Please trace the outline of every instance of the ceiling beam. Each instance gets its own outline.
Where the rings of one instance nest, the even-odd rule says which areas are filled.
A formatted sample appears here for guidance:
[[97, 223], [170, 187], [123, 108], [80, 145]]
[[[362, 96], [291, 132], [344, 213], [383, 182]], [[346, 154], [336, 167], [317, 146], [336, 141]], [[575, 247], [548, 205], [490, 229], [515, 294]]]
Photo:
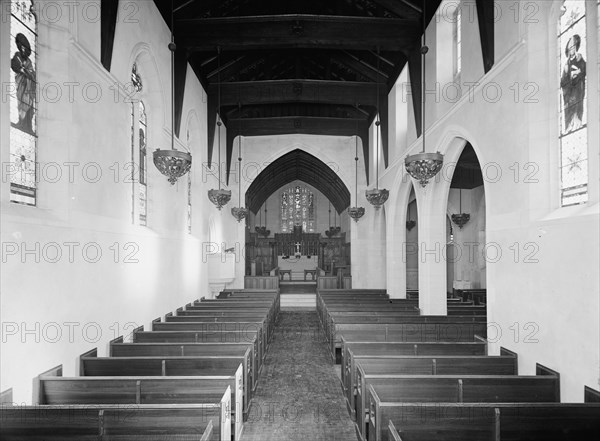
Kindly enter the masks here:
[[[269, 104], [282, 103], [302, 103], [359, 105], [375, 106], [377, 102], [377, 83], [365, 82], [351, 82], [318, 80], [292, 79], [288, 80], [251, 81], [245, 82], [224, 82], [220, 84], [221, 106], [228, 106], [240, 104], [245, 105]], [[216, 84], [209, 84], [208, 95], [217, 95], [220, 87]], [[386, 86], [382, 82], [379, 89], [386, 90]]]
[[377, 79], [387, 79], [387, 75], [383, 72], [378, 70], [373, 66], [362, 60], [353, 54], [343, 51], [331, 58], [333, 62], [337, 62], [356, 72], [372, 81], [377, 81]]
[[117, 22], [117, 17], [119, 6], [119, 0], [108, 0], [100, 3], [101, 13], [101, 62], [107, 71], [111, 71], [111, 66], [114, 43], [114, 39]]
[[404, 18], [418, 21], [421, 17], [421, 9], [406, 1], [402, 0], [374, 0], [374, 2], [380, 5], [380, 6], [397, 15]]
[[174, 115], [175, 135], [180, 138], [184, 97], [188, 63], [187, 60], [187, 54], [184, 48], [177, 48], [174, 55], [174, 107]]
[[422, 58], [423, 56], [419, 50], [415, 49], [409, 53], [408, 58], [409, 77], [411, 94], [411, 98], [413, 105], [413, 110], [415, 121], [415, 125], [417, 137], [421, 136], [422, 130], [422, 117], [421, 113], [422, 109]]
[[283, 49], [292, 48], [368, 50], [396, 51], [414, 45], [414, 37], [420, 30], [419, 22], [413, 20], [365, 17], [327, 16], [319, 16], [300, 14], [294, 15], [235, 17], [192, 19], [181, 19], [177, 21], [178, 37], [184, 38], [186, 46], [192, 51], [213, 51], [218, 47], [225, 51], [232, 50]]
[[476, 4], [482, 53], [484, 68], [486, 74], [493, 66], [494, 64], [494, 3], [492, 0], [477, 0]]

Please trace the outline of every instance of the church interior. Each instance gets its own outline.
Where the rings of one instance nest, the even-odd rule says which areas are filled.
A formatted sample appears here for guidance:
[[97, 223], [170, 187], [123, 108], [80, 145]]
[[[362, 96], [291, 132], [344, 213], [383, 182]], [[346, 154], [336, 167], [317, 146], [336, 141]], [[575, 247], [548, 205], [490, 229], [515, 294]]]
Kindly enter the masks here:
[[1, 163], [0, 380], [1, 439], [11, 440], [424, 440], [598, 440], [600, 419], [600, 0], [101, 0], [0, 0]]

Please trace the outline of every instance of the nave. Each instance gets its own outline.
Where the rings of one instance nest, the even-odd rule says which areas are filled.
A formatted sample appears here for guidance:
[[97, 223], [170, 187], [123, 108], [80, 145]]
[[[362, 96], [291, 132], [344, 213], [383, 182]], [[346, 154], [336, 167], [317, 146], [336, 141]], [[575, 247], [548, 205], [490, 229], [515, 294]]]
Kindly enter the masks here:
[[291, 441], [320, 440], [343, 441], [356, 439], [354, 425], [346, 409], [345, 401], [341, 393], [336, 367], [332, 365], [330, 354], [326, 340], [319, 326], [319, 321], [315, 312], [282, 311], [279, 318], [260, 379], [241, 441], [274, 441], [287, 440]]
[[487, 356], [486, 305], [449, 297], [447, 316], [427, 316], [419, 313], [416, 299], [392, 299], [382, 290], [317, 290], [317, 312], [281, 312], [279, 291], [240, 290], [222, 292], [218, 299], [200, 299], [153, 321], [151, 330], [136, 329], [127, 343], [122, 336], [110, 342], [109, 357], [99, 357], [95, 348], [79, 356], [79, 377], [62, 377], [62, 364], [34, 378], [33, 406], [2, 405], [1, 440], [109, 440], [132, 441], [149, 440], [292, 441], [305, 439], [366, 441], [485, 440], [503, 441], [532, 440], [592, 440], [600, 436], [600, 394], [586, 387], [586, 403], [561, 403], [559, 373], [539, 364], [534, 375], [518, 375], [518, 354], [502, 348], [500, 356]]

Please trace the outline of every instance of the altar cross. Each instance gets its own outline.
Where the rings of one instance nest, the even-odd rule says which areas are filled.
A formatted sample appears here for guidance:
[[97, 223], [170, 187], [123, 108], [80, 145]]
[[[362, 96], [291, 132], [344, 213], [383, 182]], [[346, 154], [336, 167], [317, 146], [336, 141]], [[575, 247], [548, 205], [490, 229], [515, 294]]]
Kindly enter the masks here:
[[295, 252], [296, 254], [300, 254], [300, 248], [301, 244], [300, 242], [296, 242], [295, 244], [296, 248]]

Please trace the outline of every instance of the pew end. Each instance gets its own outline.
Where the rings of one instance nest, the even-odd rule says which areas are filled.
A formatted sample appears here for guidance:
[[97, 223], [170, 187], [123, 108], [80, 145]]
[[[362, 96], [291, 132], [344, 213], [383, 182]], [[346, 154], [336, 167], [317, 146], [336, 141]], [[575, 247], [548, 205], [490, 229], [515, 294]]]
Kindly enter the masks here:
[[584, 386], [584, 403], [600, 403], [600, 391], [595, 390], [588, 386]]
[[486, 352], [485, 350], [486, 355], [489, 355], [489, 350], [488, 352], [489, 345], [488, 347], [488, 342], [487, 338], [476, 334], [475, 336], [474, 334], [474, 340], [484, 342], [486, 346]]
[[518, 355], [517, 353], [507, 349], [503, 347], [500, 347], [500, 356], [506, 356], [513, 357], [514, 359], [514, 370], [516, 376], [518, 373]]
[[13, 404], [13, 390], [14, 389], [10, 388], [6, 390], [1, 392], [0, 393], [0, 406], [12, 406]]
[[84, 366], [83, 359], [88, 358], [96, 358], [98, 357], [98, 353], [97, 348], [94, 348], [80, 355], [77, 359], [79, 376], [83, 376], [85, 375], [84, 370]]
[[557, 381], [556, 382], [556, 388], [555, 392], [556, 396], [556, 401], [559, 402], [561, 401], [560, 386], [560, 373], [545, 366], [538, 363], [536, 363], [536, 376], [549, 376], [556, 377]]
[[108, 356], [113, 356], [113, 348], [115, 344], [123, 344], [124, 342], [124, 338], [122, 335], [112, 340], [108, 343]]
[[63, 368], [62, 364], [50, 369], [40, 374], [33, 379], [32, 400], [32, 405], [38, 405], [43, 402], [43, 391], [41, 385], [41, 377], [63, 377]]

